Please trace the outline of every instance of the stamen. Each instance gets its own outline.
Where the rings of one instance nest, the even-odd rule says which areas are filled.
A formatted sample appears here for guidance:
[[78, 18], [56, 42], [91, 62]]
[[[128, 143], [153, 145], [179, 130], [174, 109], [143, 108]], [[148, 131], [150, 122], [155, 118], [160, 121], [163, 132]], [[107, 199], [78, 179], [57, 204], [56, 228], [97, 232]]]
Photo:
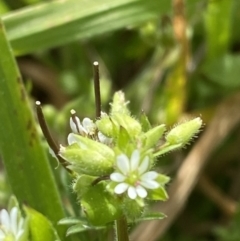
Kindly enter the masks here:
[[41, 103], [40, 101], [36, 101], [36, 107], [37, 115], [39, 123], [40, 126], [44, 136], [46, 139], [48, 144], [53, 151], [56, 156], [57, 157], [59, 161], [66, 170], [71, 174], [73, 174], [72, 170], [68, 169], [67, 166], [68, 164], [62, 157], [58, 155], [59, 151], [59, 147], [52, 137], [49, 130], [44, 117], [42, 110]]
[[96, 118], [100, 118], [101, 116], [101, 103], [100, 88], [99, 71], [99, 64], [96, 60], [93, 64], [94, 83], [95, 99], [96, 116]]

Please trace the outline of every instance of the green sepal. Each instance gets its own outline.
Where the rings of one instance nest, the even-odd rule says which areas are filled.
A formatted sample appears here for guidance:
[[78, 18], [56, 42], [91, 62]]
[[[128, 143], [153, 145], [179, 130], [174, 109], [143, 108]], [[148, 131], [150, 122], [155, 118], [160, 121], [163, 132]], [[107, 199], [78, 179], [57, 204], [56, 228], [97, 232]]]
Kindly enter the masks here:
[[107, 175], [111, 173], [113, 169], [114, 157], [114, 153], [112, 149], [105, 145], [101, 143], [82, 136], [71, 133], [72, 137], [74, 137], [77, 142], [69, 146], [60, 148], [60, 152], [59, 154], [71, 164], [69, 168], [78, 173], [82, 174], [86, 174], [94, 176], [100, 176]]
[[170, 145], [169, 143], [165, 143], [162, 147], [161, 145], [161, 149], [155, 152], [153, 155], [155, 157], [162, 155], [168, 152], [172, 152], [171, 151], [179, 149], [183, 147], [183, 145], [181, 144]]
[[131, 222], [141, 217], [142, 214], [144, 210], [144, 203], [143, 199], [139, 198], [133, 200], [127, 197], [125, 197], [122, 203], [122, 208], [123, 212], [129, 221]]
[[162, 186], [160, 186], [160, 187], [156, 189], [148, 190], [148, 199], [153, 200], [159, 200], [164, 201], [168, 199], [168, 195], [164, 187]]
[[102, 118], [96, 121], [96, 125], [99, 131], [102, 132], [105, 136], [110, 137], [117, 137], [119, 130], [119, 126], [114, 123], [109, 116], [103, 116], [105, 117], [100, 117]]
[[160, 139], [163, 135], [166, 129], [165, 125], [163, 124], [158, 126], [157, 126], [151, 129], [147, 132], [142, 135], [141, 139], [144, 140], [144, 150], [146, 150], [155, 146]]
[[182, 146], [183, 146], [189, 142], [199, 131], [202, 125], [202, 120], [198, 117], [186, 122], [176, 126], [166, 135], [166, 141], [171, 145], [182, 144]]
[[121, 203], [119, 198], [114, 195], [113, 195], [106, 191], [106, 185], [103, 183], [99, 183], [91, 188], [82, 196], [81, 203], [84, 211], [89, 221], [92, 225], [95, 225], [100, 226], [113, 221], [121, 217], [122, 214], [121, 209]]
[[31, 237], [31, 241], [41, 241], [45, 240], [52, 241], [60, 241], [56, 231], [51, 223], [45, 216], [33, 209], [29, 207], [25, 206], [24, 209], [29, 219], [29, 226]]
[[128, 115], [130, 115], [130, 112], [128, 108], [127, 107], [128, 102], [125, 101], [125, 96], [123, 92], [121, 91], [119, 91], [115, 93], [113, 97], [113, 102], [111, 103], [111, 107], [110, 114], [113, 115], [117, 113]]
[[127, 153], [127, 148], [129, 145], [131, 141], [131, 136], [130, 138], [129, 134], [125, 128], [121, 126], [119, 132], [119, 134], [117, 138], [116, 145], [123, 153]]
[[85, 193], [87, 192], [90, 187], [92, 187], [92, 185], [93, 181], [97, 178], [95, 177], [87, 175], [83, 174], [79, 176], [76, 180], [73, 185], [73, 191], [77, 193], [78, 197], [80, 197]]
[[152, 127], [148, 119], [148, 118], [144, 112], [142, 112], [140, 116], [140, 123], [142, 127], [142, 130], [145, 132], [149, 131]]
[[130, 116], [126, 114], [119, 113], [115, 113], [111, 118], [116, 124], [125, 128], [131, 137], [135, 137], [139, 135], [141, 132], [141, 126], [139, 122]]
[[158, 177], [154, 180], [157, 182], [162, 185], [163, 185], [167, 184], [170, 180], [170, 177], [167, 176], [162, 174], [158, 174]]

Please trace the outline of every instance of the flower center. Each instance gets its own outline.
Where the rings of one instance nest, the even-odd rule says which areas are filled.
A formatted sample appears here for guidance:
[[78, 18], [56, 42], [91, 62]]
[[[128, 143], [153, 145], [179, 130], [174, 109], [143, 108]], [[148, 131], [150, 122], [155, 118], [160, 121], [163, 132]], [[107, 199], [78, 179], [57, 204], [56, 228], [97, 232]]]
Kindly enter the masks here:
[[132, 172], [130, 173], [129, 174], [129, 175], [126, 181], [127, 181], [127, 183], [133, 186], [137, 186], [139, 183], [139, 176], [137, 172]]

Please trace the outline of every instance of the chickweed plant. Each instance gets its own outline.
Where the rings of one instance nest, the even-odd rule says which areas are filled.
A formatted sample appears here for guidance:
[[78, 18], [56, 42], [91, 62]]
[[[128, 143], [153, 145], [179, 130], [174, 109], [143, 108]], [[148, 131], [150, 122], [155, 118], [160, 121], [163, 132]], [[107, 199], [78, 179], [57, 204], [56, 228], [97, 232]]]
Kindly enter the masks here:
[[[132, 116], [123, 92], [119, 91], [114, 94], [109, 113], [106, 113], [101, 110], [101, 104], [98, 61], [93, 63], [94, 75], [95, 99], [96, 118], [93, 120], [87, 117], [80, 120], [75, 110], [71, 110], [69, 117], [69, 122], [71, 130], [67, 138], [68, 145], [57, 145], [51, 136], [48, 130], [41, 107], [41, 103], [37, 100], [36, 104], [37, 114], [41, 128], [53, 154], [70, 174], [73, 180], [72, 188], [77, 195], [81, 208], [84, 217], [75, 223], [75, 232], [92, 229], [100, 229], [109, 224], [114, 223], [117, 241], [128, 241], [128, 224], [144, 220], [159, 219], [166, 217], [161, 213], [149, 213], [146, 208], [149, 200], [160, 201], [166, 201], [168, 197], [165, 185], [169, 182], [170, 178], [162, 173], [158, 173], [155, 168], [160, 156], [171, 151], [185, 147], [196, 135], [200, 131], [202, 124], [202, 120], [198, 117], [175, 126], [170, 131], [166, 131], [166, 126], [162, 124], [152, 127], [146, 115], [143, 113], [137, 118]], [[15, 228], [13, 231], [6, 229], [8, 233], [12, 233], [12, 235], [21, 236], [21, 231]], [[71, 219], [60, 220], [60, 224], [71, 224]], [[16, 210], [12, 209], [9, 215], [16, 219]], [[1, 211], [4, 212], [0, 216], [3, 226], [5, 222], [3, 218], [5, 211]]]

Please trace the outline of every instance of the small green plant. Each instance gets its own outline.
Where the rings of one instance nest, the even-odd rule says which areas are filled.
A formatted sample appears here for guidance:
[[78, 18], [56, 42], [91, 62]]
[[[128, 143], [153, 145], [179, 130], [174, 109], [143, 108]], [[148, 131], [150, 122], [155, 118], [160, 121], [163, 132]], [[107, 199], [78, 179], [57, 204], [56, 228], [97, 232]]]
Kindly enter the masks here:
[[[159, 156], [168, 152], [184, 147], [199, 131], [202, 125], [202, 121], [199, 117], [176, 126], [167, 133], [164, 124], [152, 127], [147, 117], [142, 113], [139, 120], [132, 116], [123, 92], [119, 91], [114, 94], [109, 113], [101, 112], [101, 104], [98, 70], [98, 63], [94, 61], [95, 76], [96, 120], [92, 120], [87, 117], [81, 121], [77, 116], [75, 110], [71, 110], [70, 123], [71, 132], [67, 137], [68, 146], [57, 146], [49, 134], [41, 109], [40, 102], [36, 102], [39, 120], [44, 134], [50, 146], [52, 155], [56, 157], [71, 174], [73, 178], [73, 189], [77, 195], [86, 219], [75, 225], [74, 232], [82, 231], [88, 229], [101, 228], [111, 222], [115, 222], [116, 232], [118, 241], [128, 240], [127, 227], [127, 223], [135, 222], [140, 220], [159, 219], [165, 216], [161, 213], [148, 213], [146, 206], [148, 200], [165, 201], [168, 197], [165, 186], [169, 182], [170, 178], [163, 174], [158, 173], [154, 169]], [[68, 223], [65, 219], [59, 222], [63, 224], [68, 224], [73, 221], [70, 218]]]

